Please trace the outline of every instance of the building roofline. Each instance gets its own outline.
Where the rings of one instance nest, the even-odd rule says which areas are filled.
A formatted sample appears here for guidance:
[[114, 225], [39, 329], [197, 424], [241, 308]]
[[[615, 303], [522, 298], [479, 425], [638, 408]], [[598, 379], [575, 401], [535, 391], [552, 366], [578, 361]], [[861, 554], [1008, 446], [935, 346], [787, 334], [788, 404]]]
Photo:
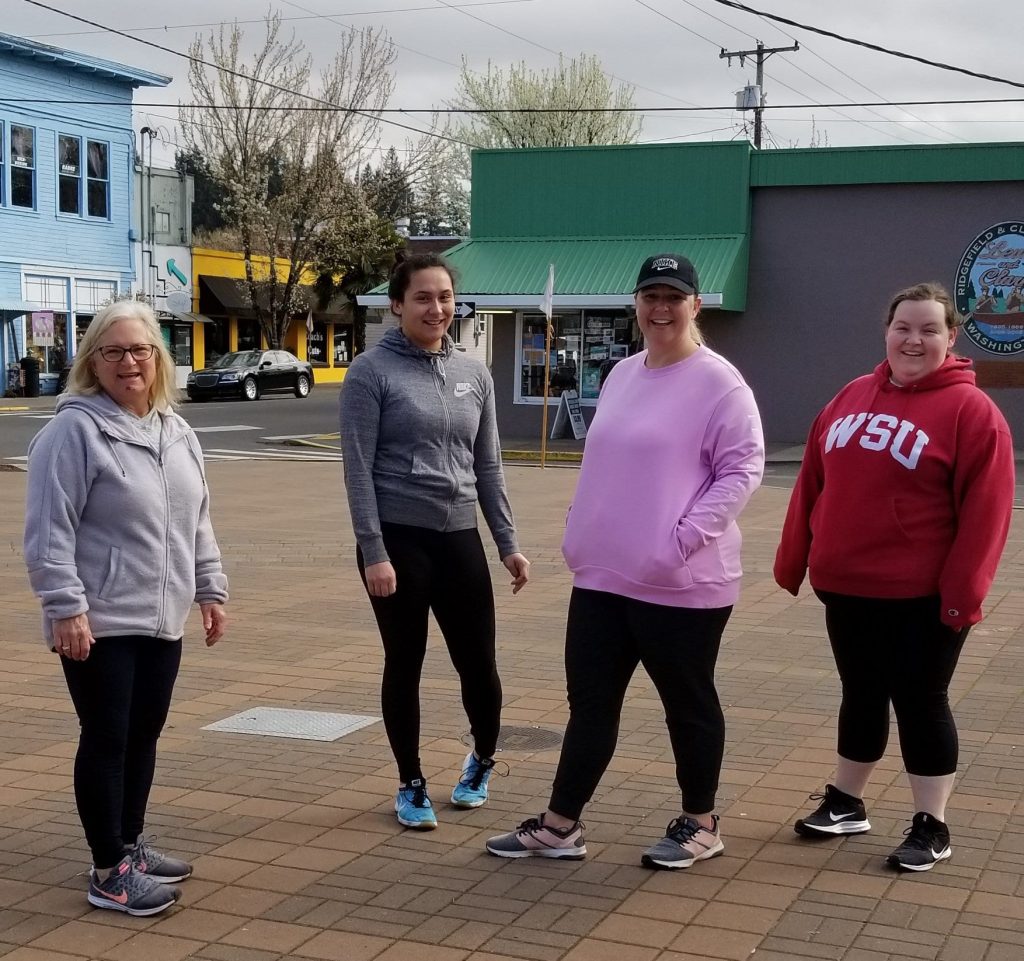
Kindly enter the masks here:
[[58, 63], [84, 73], [90, 73], [137, 87], [143, 86], [160, 87], [169, 85], [172, 78], [145, 70], [98, 58], [85, 54], [41, 43], [5, 33], [0, 33], [0, 52], [6, 52], [45, 62]]

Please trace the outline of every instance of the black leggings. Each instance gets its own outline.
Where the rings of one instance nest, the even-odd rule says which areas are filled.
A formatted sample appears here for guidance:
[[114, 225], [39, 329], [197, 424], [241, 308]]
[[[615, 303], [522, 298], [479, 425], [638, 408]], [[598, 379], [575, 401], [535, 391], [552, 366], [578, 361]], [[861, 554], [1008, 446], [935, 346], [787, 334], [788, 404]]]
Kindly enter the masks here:
[[[477, 755], [486, 758], [494, 755], [499, 732], [502, 692], [495, 659], [495, 615], [493, 589], [483, 546], [477, 529], [445, 533], [412, 526], [384, 523], [381, 534], [397, 579], [397, 591], [389, 597], [369, 597], [384, 645], [385, 659], [382, 684], [382, 715], [402, 783], [422, 777], [419, 755], [420, 717], [419, 684], [427, 643], [429, 611], [433, 612], [460, 680], [463, 705], [468, 717]], [[363, 556], [357, 547], [357, 564], [365, 585]]]
[[80, 738], [74, 766], [74, 783], [76, 802], [95, 867], [103, 869], [116, 865], [123, 857], [125, 846], [134, 844], [143, 831], [149, 794], [154, 777], [157, 741], [165, 723], [181, 659], [182, 643], [144, 636], [118, 636], [97, 638], [86, 661], [60, 658], [66, 680], [80, 723]]
[[683, 810], [693, 815], [713, 812], [724, 751], [725, 723], [713, 677], [721, 639], [733, 607], [709, 609], [680, 608], [643, 602], [611, 593], [573, 588], [568, 613], [565, 659], [570, 715], [549, 805], [554, 813], [576, 820], [591, 797], [613, 756], [618, 736], [619, 720], [626, 689], [639, 663], [643, 664], [661, 696], [676, 764], [676, 777], [682, 793]]
[[969, 629], [948, 628], [940, 621], [940, 601], [937, 596], [906, 599], [863, 598], [818, 591], [817, 595], [825, 605], [827, 629], [843, 687], [838, 726], [838, 755], [855, 762], [874, 763], [884, 755], [889, 735], [889, 706], [891, 702], [896, 717], [905, 769], [910, 775], [939, 776], [955, 773], [958, 760], [958, 733], [948, 700], [948, 688]]

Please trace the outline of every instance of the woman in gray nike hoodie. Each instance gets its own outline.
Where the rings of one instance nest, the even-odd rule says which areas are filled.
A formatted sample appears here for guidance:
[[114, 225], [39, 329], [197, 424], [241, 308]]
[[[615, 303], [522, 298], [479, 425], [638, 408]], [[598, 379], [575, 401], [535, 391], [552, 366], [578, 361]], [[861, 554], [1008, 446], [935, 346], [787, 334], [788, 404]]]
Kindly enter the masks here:
[[381, 711], [401, 780], [394, 805], [399, 822], [422, 831], [438, 826], [420, 764], [419, 680], [427, 645], [428, 614], [433, 611], [460, 679], [462, 696], [474, 741], [450, 798], [456, 807], [473, 808], [485, 803], [500, 724], [501, 686], [495, 663], [495, 619], [492, 583], [477, 526], [478, 502], [517, 593], [528, 580], [529, 561], [519, 552], [511, 509], [506, 495], [495, 417], [492, 380], [485, 365], [455, 350], [447, 332], [454, 315], [454, 284], [450, 267], [436, 254], [405, 259], [396, 269], [388, 289], [392, 312], [401, 320], [376, 346], [357, 357], [347, 373], [341, 394], [341, 431], [346, 485], [357, 545], [357, 560], [381, 634], [385, 653]]
[[165, 721], [181, 657], [181, 640], [192, 603], [200, 604], [208, 646], [224, 634], [227, 583], [211, 524], [201, 448], [188, 424], [174, 412], [174, 366], [151, 309], [136, 302], [118, 302], [98, 312], [81, 341], [65, 396], [59, 398], [56, 416], [30, 443], [24, 551], [31, 584], [42, 603], [44, 641], [58, 654], [81, 727], [74, 777], [76, 802], [93, 858], [88, 897], [90, 904], [138, 915], [156, 914], [175, 902], [178, 892], [167, 883], [186, 879], [192, 866], [155, 850], [142, 835], [158, 740]]

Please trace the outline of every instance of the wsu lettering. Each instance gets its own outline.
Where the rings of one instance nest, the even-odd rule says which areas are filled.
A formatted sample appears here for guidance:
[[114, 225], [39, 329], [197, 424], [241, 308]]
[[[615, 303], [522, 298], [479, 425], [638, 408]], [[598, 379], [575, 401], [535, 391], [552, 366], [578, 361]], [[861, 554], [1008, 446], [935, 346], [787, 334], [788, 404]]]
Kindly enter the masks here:
[[875, 451], [887, 450], [896, 461], [911, 470], [916, 468], [922, 452], [929, 442], [929, 436], [909, 421], [891, 415], [867, 413], [849, 414], [835, 421], [829, 428], [825, 446], [826, 454], [836, 448], [843, 448], [855, 437], [859, 436], [858, 444], [866, 450]]

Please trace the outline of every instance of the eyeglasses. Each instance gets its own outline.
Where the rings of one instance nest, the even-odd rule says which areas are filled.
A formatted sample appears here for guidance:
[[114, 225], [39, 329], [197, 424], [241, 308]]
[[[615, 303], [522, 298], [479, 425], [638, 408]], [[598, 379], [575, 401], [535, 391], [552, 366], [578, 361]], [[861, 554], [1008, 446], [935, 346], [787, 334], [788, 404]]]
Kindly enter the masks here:
[[126, 354], [130, 353], [135, 360], [140, 362], [150, 360], [156, 347], [151, 344], [136, 344], [127, 348], [118, 346], [105, 346], [97, 349], [104, 360], [114, 363], [121, 362]]

